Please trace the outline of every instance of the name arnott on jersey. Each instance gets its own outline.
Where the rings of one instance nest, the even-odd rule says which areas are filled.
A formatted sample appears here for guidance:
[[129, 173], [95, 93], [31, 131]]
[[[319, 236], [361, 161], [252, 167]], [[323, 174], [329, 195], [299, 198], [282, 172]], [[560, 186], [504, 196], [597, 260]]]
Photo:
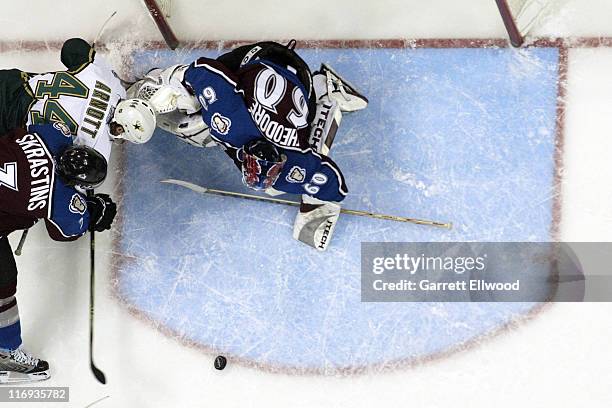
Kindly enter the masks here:
[[109, 102], [111, 94], [111, 88], [102, 82], [100, 81], [96, 81], [95, 87], [89, 104], [86, 110], [81, 127], [82, 131], [88, 134], [93, 138], [95, 138], [100, 127], [104, 123], [104, 119], [109, 106]]
[[299, 148], [298, 131], [295, 127], [287, 127], [273, 120], [268, 112], [257, 100], [254, 100], [249, 109], [249, 112], [253, 120], [262, 134], [268, 139], [274, 143], [282, 147], [293, 148]]
[[32, 211], [44, 209], [47, 205], [51, 193], [51, 189], [53, 182], [53, 174], [52, 172], [53, 166], [50, 155], [38, 136], [28, 134], [15, 141], [22, 149], [28, 161], [31, 179], [30, 196], [27, 207], [28, 211]]

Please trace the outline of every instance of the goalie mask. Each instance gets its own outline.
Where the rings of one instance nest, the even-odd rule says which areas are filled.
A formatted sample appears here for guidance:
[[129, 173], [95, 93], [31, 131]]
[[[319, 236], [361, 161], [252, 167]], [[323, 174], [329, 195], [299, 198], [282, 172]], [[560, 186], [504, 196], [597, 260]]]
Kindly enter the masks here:
[[239, 159], [242, 163], [242, 181], [248, 187], [255, 190], [264, 190], [272, 186], [278, 178], [282, 170], [287, 158], [279, 152], [276, 146], [262, 139], [258, 139], [248, 143], [240, 150], [238, 155]]
[[105, 180], [107, 173], [107, 163], [105, 158], [100, 153], [88, 146], [74, 145], [65, 149], [56, 159], [56, 170], [61, 180], [67, 185], [80, 187], [86, 189], [91, 189], [97, 187]]
[[112, 137], [116, 139], [123, 139], [139, 145], [150, 140], [156, 127], [156, 115], [150, 103], [140, 99], [128, 99], [120, 102], [116, 108], [110, 125]]

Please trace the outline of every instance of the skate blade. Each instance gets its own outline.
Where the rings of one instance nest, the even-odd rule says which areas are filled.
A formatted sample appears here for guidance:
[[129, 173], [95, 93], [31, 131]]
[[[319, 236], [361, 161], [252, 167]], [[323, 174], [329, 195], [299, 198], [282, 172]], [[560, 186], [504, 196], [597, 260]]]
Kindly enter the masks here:
[[26, 383], [37, 382], [46, 380], [50, 378], [48, 370], [35, 373], [30, 373], [30, 374], [11, 371], [0, 371], [0, 384], [5, 384]]

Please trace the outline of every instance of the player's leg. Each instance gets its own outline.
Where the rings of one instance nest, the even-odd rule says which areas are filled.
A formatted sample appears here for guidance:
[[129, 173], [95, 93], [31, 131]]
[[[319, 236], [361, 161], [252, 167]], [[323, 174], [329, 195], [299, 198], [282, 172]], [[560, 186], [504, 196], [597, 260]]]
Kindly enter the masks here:
[[8, 131], [16, 128], [25, 126], [27, 119], [28, 110], [35, 99], [27, 81], [29, 76], [28, 74], [17, 69], [12, 69], [8, 70], [0, 70], [0, 135], [5, 135]]
[[21, 348], [21, 329], [16, 297], [17, 271], [15, 260], [7, 237], [0, 237], [0, 383], [39, 381], [49, 378], [48, 369], [48, 363], [42, 360], [34, 358]]
[[369, 100], [353, 85], [339, 74], [328, 64], [322, 64], [318, 73], [325, 75], [326, 79], [326, 87], [325, 94], [331, 99], [337, 101], [342, 112], [353, 112], [366, 108]]
[[[368, 100], [353, 86], [327, 65], [323, 64], [319, 70], [313, 74], [313, 86], [316, 103], [314, 109], [314, 116], [310, 117], [311, 129], [308, 143], [317, 152], [328, 156], [337, 131], [342, 119], [343, 112], [351, 112], [363, 109], [367, 106]], [[301, 205], [295, 221], [293, 234], [294, 238], [319, 250], [325, 250], [330, 242], [341, 211], [340, 203], [324, 201], [309, 195], [303, 195]], [[339, 168], [337, 172], [342, 177]], [[313, 109], [311, 103], [309, 109]]]
[[316, 98], [316, 104], [314, 114], [311, 121], [311, 130], [309, 143], [317, 152], [328, 155], [342, 119], [343, 112], [352, 112], [364, 109], [368, 103], [368, 99], [364, 96], [352, 85], [333, 70], [330, 66], [323, 64], [319, 71], [315, 72], [313, 76], [313, 87]]

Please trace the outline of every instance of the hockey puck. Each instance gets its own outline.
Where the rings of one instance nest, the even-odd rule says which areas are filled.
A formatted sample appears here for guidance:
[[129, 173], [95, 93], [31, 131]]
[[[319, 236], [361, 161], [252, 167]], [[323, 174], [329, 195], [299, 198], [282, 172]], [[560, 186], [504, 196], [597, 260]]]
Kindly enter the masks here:
[[223, 370], [226, 367], [227, 363], [227, 359], [223, 356], [217, 356], [214, 361], [214, 365], [215, 369], [219, 370]]

